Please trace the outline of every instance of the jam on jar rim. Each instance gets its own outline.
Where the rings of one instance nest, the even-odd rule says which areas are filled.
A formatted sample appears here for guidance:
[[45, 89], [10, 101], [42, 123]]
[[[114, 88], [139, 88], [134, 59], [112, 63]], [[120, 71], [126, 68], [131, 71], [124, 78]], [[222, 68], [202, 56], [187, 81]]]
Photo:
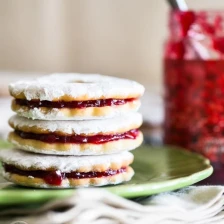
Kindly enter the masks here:
[[76, 179], [95, 178], [99, 178], [104, 177], [113, 176], [117, 174], [123, 173], [127, 171], [127, 167], [121, 167], [120, 169], [114, 170], [110, 169], [110, 168], [102, 172], [97, 172], [93, 171], [87, 172], [69, 172], [69, 173], [58, 171], [60, 170], [23, 170], [13, 165], [3, 163], [3, 165], [5, 172], [19, 175], [23, 176], [41, 178], [48, 184], [58, 186], [62, 184], [63, 179], [67, 178]]
[[132, 102], [138, 99], [136, 98], [129, 98], [125, 99], [101, 99], [97, 100], [77, 101], [52, 101], [42, 100], [44, 101], [36, 100], [29, 100], [31, 101], [24, 99], [15, 99], [15, 103], [18, 105], [22, 106], [26, 106], [30, 108], [38, 108], [42, 107], [53, 108], [75, 108], [79, 109], [91, 107], [99, 107], [112, 106], [116, 106], [123, 105], [129, 102]]
[[103, 134], [90, 136], [78, 135], [74, 134], [69, 136], [64, 136], [53, 133], [47, 134], [37, 134], [29, 132], [24, 132], [19, 130], [15, 130], [14, 133], [24, 139], [31, 139], [40, 141], [48, 143], [73, 143], [80, 144], [84, 143], [99, 144], [122, 139], [136, 139], [139, 134], [139, 130], [137, 129], [133, 129], [126, 132], [117, 134], [113, 134], [101, 135]]
[[191, 10], [187, 11], [173, 10], [170, 12], [169, 23], [169, 37], [167, 41], [165, 53], [165, 58], [180, 59], [201, 59], [205, 60], [210, 59], [223, 59], [224, 55], [224, 47], [223, 43], [224, 39], [224, 25], [223, 27], [224, 15], [221, 10], [207, 10], [193, 11]]

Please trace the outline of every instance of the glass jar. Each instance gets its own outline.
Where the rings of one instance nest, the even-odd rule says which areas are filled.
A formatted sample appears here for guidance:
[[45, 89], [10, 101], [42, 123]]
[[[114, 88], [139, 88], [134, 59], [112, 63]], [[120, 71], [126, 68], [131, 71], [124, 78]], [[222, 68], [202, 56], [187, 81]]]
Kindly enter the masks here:
[[165, 44], [164, 67], [165, 107], [164, 138], [164, 143], [180, 146], [192, 151], [198, 152], [204, 155], [214, 162], [224, 163], [224, 12], [201, 11], [197, 12], [189, 11], [184, 12], [178, 11], [172, 11], [170, 14], [169, 27], [169, 37]]

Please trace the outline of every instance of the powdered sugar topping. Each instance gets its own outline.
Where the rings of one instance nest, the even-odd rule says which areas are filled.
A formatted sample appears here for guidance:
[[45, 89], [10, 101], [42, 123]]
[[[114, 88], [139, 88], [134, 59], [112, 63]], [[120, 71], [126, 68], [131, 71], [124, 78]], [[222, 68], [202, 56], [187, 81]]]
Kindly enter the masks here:
[[10, 84], [9, 87], [10, 93], [14, 96], [20, 95], [22, 92], [27, 100], [31, 100], [35, 99], [53, 101], [51, 100], [59, 99], [64, 96], [69, 96], [73, 98], [77, 98], [84, 97], [90, 99], [110, 98], [115, 96], [119, 96], [123, 98], [127, 98], [134, 95], [141, 96], [144, 91], [144, 87], [140, 84], [134, 81], [113, 77], [94, 74], [84, 74], [73, 73], [69, 74], [54, 74], [46, 76], [41, 77], [34, 80], [20, 81]]
[[90, 170], [94, 169], [96, 172], [96, 165], [102, 165], [106, 167], [106, 168], [110, 168], [111, 164], [122, 164], [123, 161], [133, 161], [133, 155], [129, 152], [124, 152], [117, 154], [106, 155], [94, 156], [58, 156], [38, 154], [31, 153], [20, 150], [14, 149], [7, 150], [0, 150], [0, 160], [5, 163], [13, 165], [18, 166], [25, 169], [34, 169], [45, 170], [51, 168], [53, 168], [62, 172], [68, 172], [75, 171], [79, 169], [84, 168], [90, 171]]
[[45, 130], [51, 132], [55, 132], [59, 131], [68, 134], [76, 133], [77, 134], [94, 134], [108, 132], [115, 132], [121, 129], [127, 131], [132, 127], [138, 128], [142, 123], [142, 114], [135, 112], [130, 112], [130, 113], [112, 118], [97, 120], [70, 121], [53, 121], [33, 120], [29, 119], [16, 115], [10, 118], [9, 123], [11, 123], [15, 128], [19, 129], [22, 127], [37, 127], [38, 129]]

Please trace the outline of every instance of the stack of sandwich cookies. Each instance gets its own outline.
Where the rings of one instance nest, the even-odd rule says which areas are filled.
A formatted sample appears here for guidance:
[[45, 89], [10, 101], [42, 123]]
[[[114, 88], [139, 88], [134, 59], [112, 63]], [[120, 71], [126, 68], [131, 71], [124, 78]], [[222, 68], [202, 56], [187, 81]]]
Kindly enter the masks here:
[[133, 81], [111, 77], [96, 75], [64, 74], [58, 74], [44, 77], [32, 81], [24, 81], [11, 84], [9, 88], [11, 94], [14, 98], [12, 105], [12, 109], [18, 113], [9, 120], [9, 124], [14, 130], [9, 135], [9, 141], [13, 143], [18, 149], [7, 150], [0, 152], [0, 159], [2, 160], [4, 170], [3, 174], [5, 178], [19, 185], [46, 188], [65, 188], [85, 186], [99, 186], [111, 184], [116, 184], [130, 180], [134, 173], [130, 165], [133, 160], [133, 156], [129, 151], [138, 147], [143, 141], [142, 133], [138, 129], [142, 123], [142, 117], [137, 111], [140, 105], [139, 97], [143, 94], [144, 90], [143, 86]]

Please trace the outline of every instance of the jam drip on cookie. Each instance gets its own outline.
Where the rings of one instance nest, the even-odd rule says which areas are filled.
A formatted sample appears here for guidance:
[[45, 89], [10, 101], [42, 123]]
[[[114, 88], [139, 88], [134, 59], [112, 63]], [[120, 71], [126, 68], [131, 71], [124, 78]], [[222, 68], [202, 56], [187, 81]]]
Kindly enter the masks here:
[[26, 176], [31, 178], [35, 177], [44, 179], [45, 182], [50, 185], [60, 186], [63, 180], [63, 179], [68, 178], [75, 179], [94, 178], [98, 178], [112, 176], [117, 174], [126, 172], [128, 168], [124, 167], [120, 168], [121, 169], [115, 170], [109, 169], [103, 172], [96, 172], [92, 171], [88, 172], [71, 172], [69, 173], [61, 172], [58, 170], [24, 170], [20, 169], [13, 165], [5, 164], [3, 164], [4, 170], [9, 173], [16, 174], [23, 176]]
[[122, 133], [117, 134], [101, 135], [86, 136], [82, 135], [72, 135], [64, 136], [53, 133], [49, 134], [37, 134], [28, 132], [24, 132], [19, 130], [15, 130], [15, 133], [19, 136], [24, 139], [30, 139], [37, 140], [48, 143], [75, 143], [80, 144], [84, 143], [99, 144], [122, 139], [136, 139], [139, 134], [139, 130], [137, 129], [132, 129], [132, 130]]
[[22, 106], [26, 106], [30, 108], [38, 108], [42, 107], [53, 108], [75, 108], [79, 109], [91, 107], [97, 107], [114, 106], [123, 105], [129, 102], [136, 100], [136, 98], [129, 98], [127, 99], [101, 99], [97, 100], [77, 101], [72, 101], [68, 102], [66, 101], [50, 101], [42, 100], [44, 101], [36, 100], [31, 100], [31, 101], [23, 99], [15, 99], [16, 104]]

